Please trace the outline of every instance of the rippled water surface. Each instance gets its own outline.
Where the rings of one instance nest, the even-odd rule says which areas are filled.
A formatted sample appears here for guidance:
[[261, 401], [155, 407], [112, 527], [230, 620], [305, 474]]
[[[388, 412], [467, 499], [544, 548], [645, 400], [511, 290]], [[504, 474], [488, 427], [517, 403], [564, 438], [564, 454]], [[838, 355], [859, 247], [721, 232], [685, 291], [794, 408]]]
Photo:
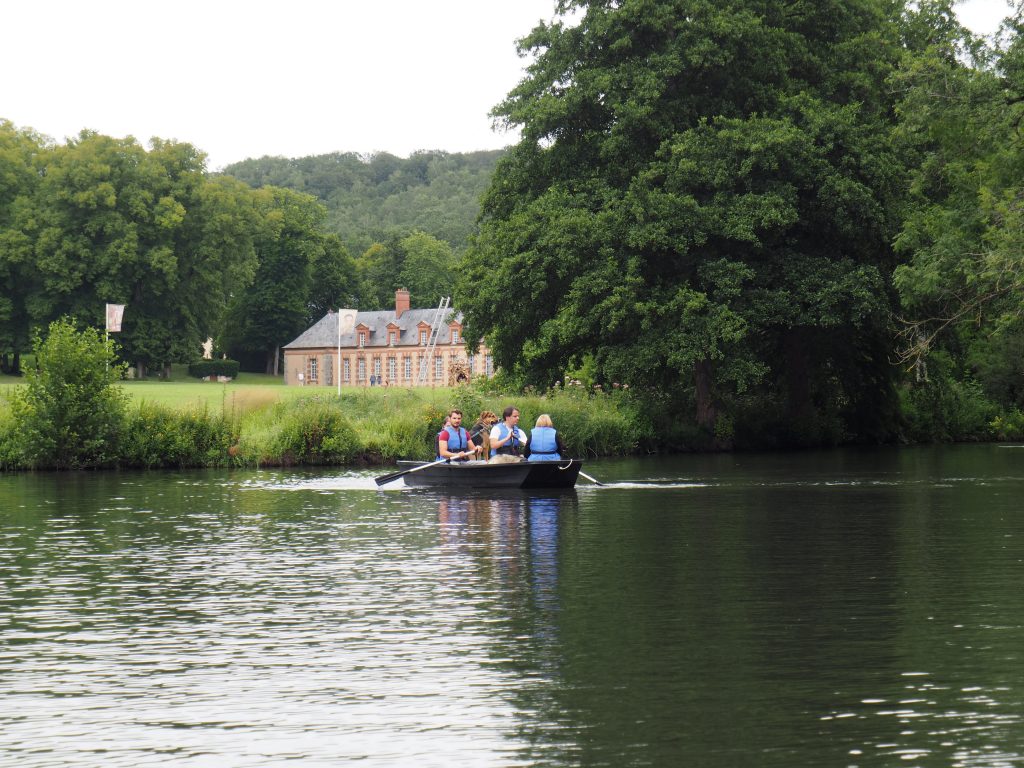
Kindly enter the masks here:
[[340, 470], [133, 474], [0, 475], [0, 764], [21, 766], [169, 764], [191, 766], [339, 765], [606, 766], [1022, 766], [1024, 756], [1024, 448], [967, 446], [857, 452], [691, 457], [590, 463], [584, 470], [609, 485], [559, 493], [451, 494], [374, 485], [371, 473]]

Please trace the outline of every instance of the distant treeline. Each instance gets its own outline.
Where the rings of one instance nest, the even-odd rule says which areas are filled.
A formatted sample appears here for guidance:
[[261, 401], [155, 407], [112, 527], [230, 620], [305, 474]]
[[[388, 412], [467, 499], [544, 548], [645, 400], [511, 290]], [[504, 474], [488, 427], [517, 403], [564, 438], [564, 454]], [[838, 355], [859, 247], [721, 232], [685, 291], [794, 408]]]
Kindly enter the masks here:
[[326, 228], [338, 235], [351, 252], [358, 256], [375, 244], [419, 230], [449, 244], [456, 256], [466, 249], [470, 235], [475, 232], [481, 197], [488, 187], [503, 150], [456, 153], [438, 151], [416, 151], [408, 159], [381, 152], [367, 156], [351, 153], [336, 153], [292, 159], [266, 156], [230, 164], [224, 172], [256, 188], [268, 185], [307, 193], [319, 199], [327, 208]]

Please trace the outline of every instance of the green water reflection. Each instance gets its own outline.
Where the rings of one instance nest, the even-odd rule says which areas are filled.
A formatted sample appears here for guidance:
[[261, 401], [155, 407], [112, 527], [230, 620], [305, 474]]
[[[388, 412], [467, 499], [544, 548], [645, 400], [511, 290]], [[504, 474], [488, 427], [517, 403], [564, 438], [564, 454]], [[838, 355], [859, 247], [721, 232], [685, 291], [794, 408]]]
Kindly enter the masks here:
[[377, 490], [369, 474], [345, 472], [22, 475], [0, 476], [0, 751], [23, 765], [218, 761], [230, 765], [329, 764], [358, 759], [365, 764], [813, 766], [828, 765], [1021, 765], [1023, 600], [1022, 498], [1024, 451], [990, 445], [775, 455], [706, 456], [593, 463], [587, 470], [611, 486], [554, 494], [451, 495], [419, 490]]

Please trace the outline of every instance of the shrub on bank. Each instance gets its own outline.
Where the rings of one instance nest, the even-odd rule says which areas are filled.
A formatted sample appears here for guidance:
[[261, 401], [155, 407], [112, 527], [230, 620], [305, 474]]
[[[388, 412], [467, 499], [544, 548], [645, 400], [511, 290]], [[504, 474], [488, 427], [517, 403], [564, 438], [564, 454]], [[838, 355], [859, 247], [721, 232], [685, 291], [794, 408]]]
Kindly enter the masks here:
[[1017, 409], [996, 416], [990, 423], [990, 427], [997, 440], [1002, 441], [1019, 441], [1024, 440], [1024, 413]]
[[907, 438], [912, 442], [930, 443], [935, 442], [990, 440], [993, 436], [992, 424], [1000, 409], [985, 397], [979, 384], [973, 381], [960, 381], [936, 377], [932, 381], [906, 388], [900, 391], [900, 403]]
[[[550, 414], [554, 425], [564, 440], [569, 454], [573, 456], [590, 457], [631, 454], [636, 450], [640, 439], [641, 427], [638, 421], [626, 406], [625, 398], [599, 392], [582, 398], [565, 392], [546, 395], [526, 396], [512, 401], [520, 410], [520, 426], [529, 433], [542, 413]], [[500, 409], [495, 411], [500, 416]]]
[[138, 468], [179, 467], [205, 467], [225, 465], [229, 459], [229, 450], [235, 441], [233, 423], [225, 414], [211, 414], [208, 409], [179, 411], [143, 402], [136, 410], [128, 414], [125, 430], [119, 446], [119, 465]]
[[237, 360], [221, 359], [203, 359], [194, 362], [189, 365], [188, 370], [189, 375], [195, 378], [217, 377], [222, 376], [233, 379], [238, 377], [240, 364]]
[[120, 379], [124, 366], [117, 363], [112, 344], [99, 329], [87, 328], [79, 331], [70, 320], [62, 319], [50, 324], [46, 338], [36, 335], [33, 345], [35, 365], [25, 370], [27, 383], [13, 392], [10, 397], [13, 426], [13, 451], [26, 466], [71, 469], [105, 466], [115, 464], [118, 440], [124, 427], [126, 396], [114, 383]]
[[336, 399], [320, 396], [279, 403], [268, 410], [254, 414], [245, 420], [238, 446], [237, 457], [241, 463], [254, 465], [347, 464], [360, 452], [359, 441], [340, 404]]

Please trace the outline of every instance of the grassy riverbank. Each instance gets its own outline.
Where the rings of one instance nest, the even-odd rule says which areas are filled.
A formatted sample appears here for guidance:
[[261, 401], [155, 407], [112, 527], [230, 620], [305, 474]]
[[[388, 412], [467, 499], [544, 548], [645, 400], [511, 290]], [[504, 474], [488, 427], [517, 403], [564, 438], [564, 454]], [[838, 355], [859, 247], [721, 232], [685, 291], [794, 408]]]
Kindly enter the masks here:
[[[284, 387], [278, 379], [245, 377], [239, 381], [222, 384], [188, 381], [126, 382], [117, 386], [126, 394], [125, 414], [119, 437], [102, 466], [126, 468], [317, 465], [385, 465], [401, 458], [432, 458], [434, 441], [448, 407], [461, 407], [470, 425], [483, 408], [498, 412], [511, 402], [521, 409], [523, 427], [530, 427], [541, 413], [550, 414], [574, 456], [624, 455], [636, 450], [641, 432], [635, 409], [624, 392], [607, 394], [570, 390], [544, 395], [508, 396], [466, 386], [455, 389], [345, 388], [340, 397], [333, 389]], [[21, 444], [0, 387], [0, 469], [33, 468]]]

